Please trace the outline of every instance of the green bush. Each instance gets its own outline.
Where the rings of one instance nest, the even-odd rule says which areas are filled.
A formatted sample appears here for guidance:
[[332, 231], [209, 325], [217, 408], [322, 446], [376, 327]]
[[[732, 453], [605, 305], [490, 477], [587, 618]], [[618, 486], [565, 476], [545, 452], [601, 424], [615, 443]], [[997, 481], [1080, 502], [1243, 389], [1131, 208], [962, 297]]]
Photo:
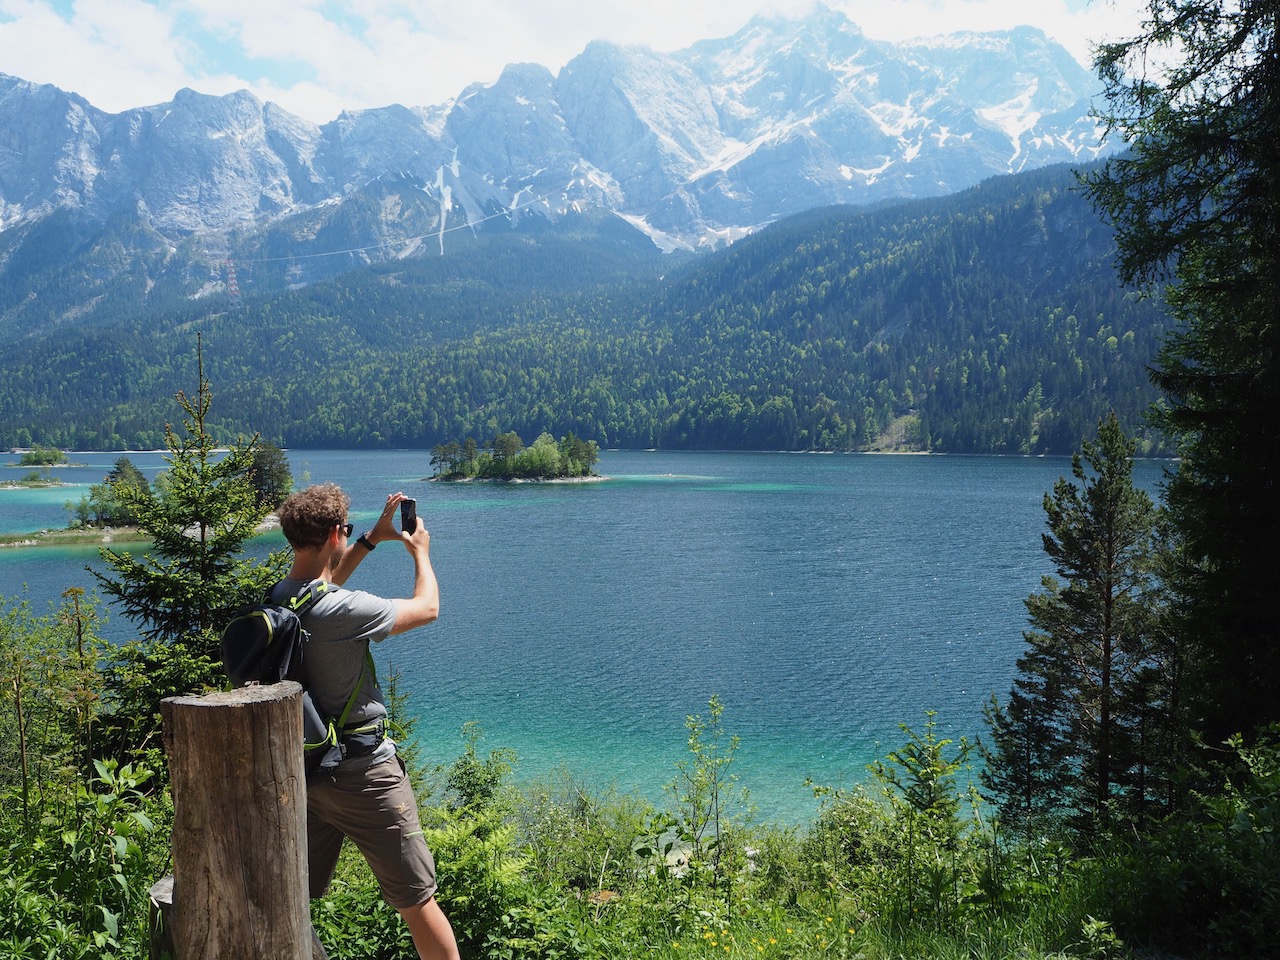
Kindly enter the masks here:
[[397, 912], [384, 901], [379, 886], [362, 859], [348, 850], [326, 897], [311, 902], [311, 915], [313, 926], [331, 960], [416, 960], [417, 956], [407, 928]]
[[1193, 806], [1187, 815], [1173, 819], [1149, 840], [1135, 840], [1107, 866], [1106, 877], [1114, 901], [1123, 911], [1116, 921], [1138, 939], [1196, 955], [1259, 958], [1280, 956], [1277, 932], [1280, 928], [1280, 728], [1274, 728], [1249, 747], [1237, 736], [1226, 743], [1233, 760], [1222, 768], [1218, 788], [1193, 793]]
[[25, 827], [9, 816], [0, 817], [0, 832], [8, 855], [0, 866], [0, 956], [64, 960], [83, 957], [111, 960], [146, 956], [150, 885], [159, 875], [167, 832], [157, 829], [157, 821], [170, 817], [163, 799], [146, 797], [141, 788], [151, 777], [150, 771], [99, 761], [95, 763], [96, 775], [67, 798], [49, 796], [37, 822]]
[[633, 882], [637, 868], [632, 846], [655, 811], [649, 802], [610, 791], [597, 796], [565, 771], [527, 785], [516, 808], [517, 841], [527, 862], [528, 875], [539, 878], [545, 885], [585, 894], [617, 890]]

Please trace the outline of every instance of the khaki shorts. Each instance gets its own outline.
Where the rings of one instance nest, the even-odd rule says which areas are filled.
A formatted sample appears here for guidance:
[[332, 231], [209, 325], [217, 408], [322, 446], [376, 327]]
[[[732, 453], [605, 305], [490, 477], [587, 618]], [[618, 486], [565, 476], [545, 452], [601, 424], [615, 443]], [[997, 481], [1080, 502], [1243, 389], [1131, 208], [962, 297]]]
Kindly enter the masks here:
[[396, 908], [415, 907], [434, 897], [436, 890], [435, 864], [420, 827], [416, 801], [402, 762], [397, 756], [364, 768], [345, 769], [340, 765], [333, 777], [323, 777], [308, 785], [307, 795], [310, 896], [314, 899], [324, 895], [334, 875], [344, 837], [349, 837], [369, 863], [387, 903]]

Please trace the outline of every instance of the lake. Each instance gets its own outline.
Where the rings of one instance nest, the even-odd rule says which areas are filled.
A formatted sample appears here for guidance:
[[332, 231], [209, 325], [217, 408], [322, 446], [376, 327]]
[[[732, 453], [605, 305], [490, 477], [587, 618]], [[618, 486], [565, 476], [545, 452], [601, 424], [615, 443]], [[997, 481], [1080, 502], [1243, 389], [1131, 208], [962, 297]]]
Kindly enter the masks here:
[[[720, 696], [725, 730], [742, 738], [733, 768], [764, 820], [802, 824], [817, 807], [804, 781], [845, 786], [867, 779], [866, 765], [906, 741], [899, 722], [922, 728], [931, 709], [946, 736], [983, 734], [982, 707], [991, 693], [1006, 695], [1023, 642], [1025, 599], [1051, 570], [1041, 547], [1044, 495], [1071, 467], [1068, 459], [916, 456], [631, 452], [605, 451], [597, 468], [608, 481], [576, 484], [430, 484], [427, 452], [288, 451], [296, 481], [338, 481], [351, 493], [356, 531], [372, 524], [387, 493], [399, 489], [418, 497], [443, 595], [441, 619], [425, 629], [387, 639], [377, 652], [380, 676], [398, 669], [416, 715], [426, 760], [446, 762], [459, 755], [462, 723], [476, 720], [485, 731], [479, 749], [513, 748], [518, 780], [565, 769], [581, 780], [659, 799], [687, 753], [684, 720]], [[0, 594], [13, 599], [23, 588], [39, 611], [69, 585], [94, 586], [84, 567], [97, 561], [96, 549], [0, 548]], [[111, 469], [118, 454], [71, 454], [82, 466], [57, 471], [71, 485], [55, 490], [0, 490], [0, 533], [66, 525], [66, 500], [76, 500]], [[348, 585], [391, 595], [408, 594], [413, 572], [405, 550], [385, 543], [366, 560]], [[1139, 461], [1134, 476], [1154, 496], [1164, 465]], [[129, 454], [150, 477], [164, 464], [157, 454]], [[114, 639], [130, 636], [130, 624], [113, 617], [105, 632]], [[254, 549], [278, 548], [284, 541], [277, 535], [258, 541]]]

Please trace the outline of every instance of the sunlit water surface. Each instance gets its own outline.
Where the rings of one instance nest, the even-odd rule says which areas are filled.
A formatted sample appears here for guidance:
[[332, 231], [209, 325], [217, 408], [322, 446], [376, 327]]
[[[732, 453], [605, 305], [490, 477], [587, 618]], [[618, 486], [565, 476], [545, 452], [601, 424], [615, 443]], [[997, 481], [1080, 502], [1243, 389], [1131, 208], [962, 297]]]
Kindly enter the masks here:
[[[724, 703], [724, 728], [741, 739], [733, 768], [765, 820], [799, 823], [816, 809], [806, 782], [846, 786], [866, 778], [866, 765], [905, 741], [899, 723], [922, 727], [930, 710], [947, 736], [980, 735], [984, 701], [1008, 690], [1026, 622], [1024, 600], [1050, 570], [1041, 546], [1044, 494], [1071, 465], [1065, 459], [606, 452], [599, 463], [605, 482], [573, 484], [428, 484], [429, 457], [419, 452], [290, 451], [295, 479], [339, 482], [352, 494], [356, 528], [371, 525], [387, 493], [400, 488], [415, 496], [432, 536], [432, 553], [443, 596], [439, 623], [381, 643], [379, 672], [400, 671], [427, 760], [447, 761], [459, 753], [461, 724], [477, 720], [484, 732], [481, 750], [507, 746], [517, 752], [517, 777], [527, 780], [563, 769], [594, 786], [611, 786], [659, 800], [686, 754], [686, 716], [706, 713], [713, 693]], [[100, 567], [95, 549], [0, 549], [0, 593], [12, 599], [23, 591], [39, 611], [69, 585], [95, 586], [84, 566]], [[56, 471], [70, 485], [54, 490], [0, 490], [0, 533], [66, 525], [65, 501], [77, 499], [110, 470], [118, 454], [74, 454], [80, 466]], [[395, 596], [409, 593], [412, 567], [403, 549], [385, 543], [365, 561], [350, 584]], [[1163, 465], [1138, 463], [1138, 483], [1155, 493]], [[115, 640], [131, 635], [129, 622], [114, 616], [104, 631]], [[129, 454], [151, 476], [164, 463], [157, 454]], [[278, 534], [255, 544], [259, 551], [284, 545]]]

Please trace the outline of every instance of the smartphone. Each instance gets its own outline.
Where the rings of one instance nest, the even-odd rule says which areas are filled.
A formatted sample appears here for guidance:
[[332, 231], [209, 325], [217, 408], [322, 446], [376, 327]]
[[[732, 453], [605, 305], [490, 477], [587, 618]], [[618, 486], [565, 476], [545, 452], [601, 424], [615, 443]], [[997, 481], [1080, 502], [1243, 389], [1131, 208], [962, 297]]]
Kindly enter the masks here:
[[411, 535], [416, 531], [417, 522], [416, 503], [416, 499], [406, 499], [400, 502], [401, 522], [403, 532], [407, 533]]

